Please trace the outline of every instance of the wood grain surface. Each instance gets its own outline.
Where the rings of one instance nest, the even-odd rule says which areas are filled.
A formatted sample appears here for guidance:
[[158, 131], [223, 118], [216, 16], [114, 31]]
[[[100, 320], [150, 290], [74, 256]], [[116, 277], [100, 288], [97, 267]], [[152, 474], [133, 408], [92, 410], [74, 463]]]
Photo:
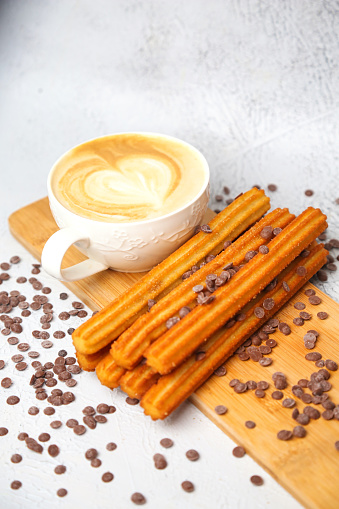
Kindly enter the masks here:
[[[191, 397], [191, 401], [220, 428], [239, 444], [285, 488], [307, 508], [317, 509], [338, 507], [339, 485], [337, 478], [339, 467], [339, 454], [334, 445], [339, 439], [339, 423], [334, 419], [328, 421], [322, 418], [312, 421], [306, 426], [307, 436], [302, 439], [293, 438], [285, 442], [278, 440], [276, 436], [280, 429], [292, 430], [297, 423], [291, 417], [293, 409], [284, 408], [281, 401], [273, 400], [271, 394], [275, 389], [271, 377], [274, 372], [281, 371], [287, 376], [288, 386], [284, 391], [284, 398], [291, 397], [296, 400], [296, 406], [301, 412], [306, 405], [292, 394], [291, 387], [302, 378], [309, 378], [311, 373], [318, 370], [313, 363], [305, 359], [306, 350], [303, 341], [303, 335], [310, 329], [316, 329], [320, 334], [314, 350], [320, 352], [324, 359], [338, 360], [338, 337], [339, 305], [311, 284], [307, 284], [277, 315], [280, 320], [289, 323], [293, 332], [287, 337], [278, 331], [273, 334], [278, 344], [269, 355], [273, 360], [272, 365], [266, 368], [251, 360], [241, 362], [236, 355], [226, 362], [227, 376], [220, 378], [213, 376]], [[15, 238], [25, 246], [38, 260], [45, 242], [57, 228], [48, 206], [48, 199], [44, 198], [13, 213], [9, 219], [10, 229]], [[101, 308], [140, 278], [142, 274], [127, 274], [108, 270], [78, 282], [64, 284], [93, 310]], [[250, 380], [267, 380], [270, 385], [264, 398], [257, 398], [252, 391], [237, 395], [228, 384], [234, 377], [243, 382]], [[305, 302], [307, 312], [312, 313], [312, 319], [300, 327], [294, 326], [291, 321], [300, 313], [293, 307], [296, 301]], [[332, 385], [329, 397], [337, 404], [339, 400], [339, 372], [332, 372], [329, 380]], [[65, 266], [81, 261], [85, 257], [73, 247], [68, 252], [65, 258]], [[322, 300], [320, 306], [312, 306], [303, 292], [307, 288], [313, 288]], [[221, 404], [226, 405], [228, 412], [222, 416], [215, 414], [214, 407]], [[316, 316], [319, 311], [326, 311], [330, 316], [325, 320], [321, 320]], [[257, 426], [250, 430], [244, 425], [247, 420], [254, 420]], [[316, 405], [320, 412], [325, 411], [321, 405]]]

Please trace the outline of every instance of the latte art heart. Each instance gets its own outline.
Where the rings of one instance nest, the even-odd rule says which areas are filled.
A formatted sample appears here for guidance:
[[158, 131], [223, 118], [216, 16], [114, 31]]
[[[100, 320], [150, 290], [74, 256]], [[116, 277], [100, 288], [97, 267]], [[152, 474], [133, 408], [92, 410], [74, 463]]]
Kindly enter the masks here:
[[171, 143], [165, 144], [157, 139], [151, 140], [147, 137], [133, 135], [134, 139], [117, 139], [121, 134], [89, 142], [71, 151], [60, 163], [54, 174], [54, 190], [59, 201], [72, 211], [84, 217], [111, 222], [138, 221], [161, 216], [179, 208], [190, 201], [199, 191], [204, 181], [203, 169], [197, 170], [197, 166], [201, 164], [195, 153], [180, 145], [172, 147]]

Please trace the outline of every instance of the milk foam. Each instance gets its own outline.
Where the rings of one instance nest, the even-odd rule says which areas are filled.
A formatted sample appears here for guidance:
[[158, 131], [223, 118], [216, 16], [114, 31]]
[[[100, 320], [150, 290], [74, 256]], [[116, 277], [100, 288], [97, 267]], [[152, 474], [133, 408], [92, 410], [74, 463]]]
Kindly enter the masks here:
[[101, 138], [84, 144], [67, 153], [58, 163], [53, 175], [52, 186], [58, 200], [70, 210], [82, 216], [97, 220], [111, 222], [138, 221], [161, 216], [180, 208], [196, 196], [202, 187], [205, 179], [203, 164], [194, 151], [178, 142], [145, 135], [126, 135]]

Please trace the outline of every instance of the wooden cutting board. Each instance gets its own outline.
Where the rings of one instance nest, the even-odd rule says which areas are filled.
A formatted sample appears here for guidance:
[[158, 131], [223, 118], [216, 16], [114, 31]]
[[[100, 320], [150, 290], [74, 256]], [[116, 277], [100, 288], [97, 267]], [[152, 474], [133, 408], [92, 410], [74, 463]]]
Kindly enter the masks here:
[[[275, 436], [280, 429], [292, 430], [297, 423], [291, 418], [292, 410], [282, 407], [282, 401], [272, 400], [271, 393], [275, 390], [271, 377], [275, 371], [281, 371], [286, 375], [289, 384], [283, 395], [297, 400], [296, 406], [301, 412], [305, 405], [291, 393], [291, 388], [300, 378], [309, 378], [310, 374], [318, 369], [310, 362], [305, 359], [306, 350], [303, 343], [303, 336], [308, 329], [316, 329], [320, 334], [315, 348], [324, 358], [339, 361], [338, 335], [339, 304], [308, 283], [276, 316], [291, 325], [292, 334], [286, 337], [278, 331], [273, 334], [279, 345], [269, 355], [273, 360], [272, 366], [264, 368], [252, 360], [240, 361], [236, 355], [226, 362], [227, 375], [221, 378], [213, 376], [191, 397], [191, 401], [210, 419], [237, 443], [243, 446], [250, 455], [305, 507], [331, 509], [339, 507], [339, 454], [334, 445], [339, 439], [339, 421], [319, 419], [311, 422], [306, 426], [307, 436], [303, 439], [294, 438], [285, 442], [278, 440]], [[45, 241], [58, 229], [49, 209], [48, 200], [44, 198], [13, 213], [9, 219], [10, 230], [16, 239], [39, 260]], [[93, 310], [99, 309], [115, 298], [140, 278], [142, 274], [128, 274], [108, 270], [81, 281], [64, 284]], [[267, 380], [270, 384], [265, 397], [259, 400], [252, 391], [236, 395], [228, 383], [234, 377], [243, 382], [250, 380]], [[299, 300], [306, 304], [306, 310], [312, 314], [312, 319], [301, 327], [293, 326], [292, 321], [299, 313], [293, 306]], [[329, 394], [334, 403], [339, 404], [339, 371], [330, 373], [332, 388]], [[86, 258], [72, 246], [65, 258], [65, 266], [74, 264]], [[304, 294], [305, 288], [313, 288], [323, 301], [319, 306], [311, 306]], [[221, 417], [214, 412], [215, 405], [225, 404], [229, 411]], [[330, 317], [322, 321], [315, 316], [320, 311], [326, 311]], [[244, 424], [248, 420], [256, 421], [255, 429], [247, 429]], [[321, 405], [316, 405], [320, 412], [324, 411]]]

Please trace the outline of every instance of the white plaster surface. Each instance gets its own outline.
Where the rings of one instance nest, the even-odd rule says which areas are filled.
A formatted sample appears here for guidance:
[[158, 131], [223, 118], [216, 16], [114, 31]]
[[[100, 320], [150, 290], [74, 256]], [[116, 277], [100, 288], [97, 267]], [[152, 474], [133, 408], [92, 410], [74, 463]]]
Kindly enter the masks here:
[[[211, 166], [213, 198], [222, 185], [229, 185], [232, 197], [254, 185], [278, 184], [278, 191], [272, 194], [272, 206], [288, 206], [295, 213], [310, 205], [320, 206], [329, 216], [330, 237], [339, 237], [338, 172], [339, 106], [338, 65], [339, 3], [333, 0], [170, 0], [29, 0], [18, 2], [3, 0], [0, 4], [0, 149], [1, 262], [18, 253], [24, 260], [10, 269], [11, 277], [0, 289], [20, 289], [30, 300], [34, 294], [30, 285], [15, 285], [16, 276], [29, 274], [34, 259], [10, 237], [5, 220], [12, 211], [46, 195], [46, 175], [54, 161], [69, 147], [92, 137], [125, 130], [140, 130], [161, 132], [183, 138], [203, 151]], [[188, 402], [166, 421], [154, 423], [143, 416], [139, 407], [130, 407], [125, 403], [123, 394], [100, 386], [93, 374], [83, 373], [77, 377], [80, 383], [74, 388], [76, 403], [56, 409], [56, 416], [48, 417], [41, 412], [47, 403], [36, 401], [27, 382], [33, 368], [17, 373], [10, 359], [0, 376], [11, 376], [15, 382], [9, 390], [0, 389], [0, 426], [9, 427], [9, 435], [0, 438], [0, 509], [43, 507], [134, 507], [128, 498], [136, 490], [147, 496], [147, 507], [239, 509], [284, 508], [296, 509], [301, 506], [248, 456], [240, 460], [230, 454], [235, 444]], [[64, 425], [58, 430], [51, 430], [48, 423], [54, 419], [82, 418], [81, 410], [86, 404], [113, 403], [119, 410], [108, 418], [110, 422], [78, 438]], [[62, 450], [54, 460], [45, 452], [39, 456], [28, 450], [15, 436], [24, 430], [36, 437], [41, 431], [48, 431]], [[38, 278], [53, 289], [51, 296], [56, 312], [69, 309], [72, 296], [65, 302], [57, 300], [63, 285], [41, 273]], [[39, 326], [39, 310], [25, 320], [23, 336], [35, 350], [37, 342], [30, 333]], [[92, 469], [84, 458], [84, 451], [91, 446], [98, 447], [103, 464], [99, 469]], [[68, 335], [65, 340], [54, 340], [54, 349], [43, 351], [39, 361], [54, 358], [61, 347], [73, 352]], [[338, 277], [332, 274], [328, 283], [319, 286], [335, 299], [339, 299]], [[169, 467], [162, 471], [154, 470], [152, 455], [162, 451], [168, 460]], [[3, 338], [0, 343], [0, 358], [9, 359], [17, 350]], [[53, 319], [51, 331], [64, 330], [81, 320], [63, 322]], [[259, 489], [251, 485], [248, 478], [254, 474], [263, 475], [266, 484]], [[196, 447], [202, 458], [195, 463], [189, 462], [183, 453]], [[185, 494], [179, 485], [188, 478], [196, 485], [195, 493]], [[167, 435], [176, 443], [172, 449], [162, 450], [158, 441]], [[11, 407], [4, 403], [9, 394], [20, 394], [21, 404]], [[111, 470], [116, 477], [110, 485], [102, 483], [101, 474]], [[60, 477], [52, 473], [56, 464], [67, 464], [67, 473]], [[20, 464], [12, 465], [10, 455], [20, 451], [24, 459]], [[15, 492], [8, 487], [14, 478], [23, 481], [23, 487]], [[27, 409], [35, 403], [41, 410], [37, 417], [28, 416]], [[104, 448], [109, 440], [118, 443], [117, 451], [109, 453]], [[68, 496], [59, 500], [55, 491], [61, 487], [68, 489]], [[316, 192], [311, 199], [303, 193], [309, 187]]]

